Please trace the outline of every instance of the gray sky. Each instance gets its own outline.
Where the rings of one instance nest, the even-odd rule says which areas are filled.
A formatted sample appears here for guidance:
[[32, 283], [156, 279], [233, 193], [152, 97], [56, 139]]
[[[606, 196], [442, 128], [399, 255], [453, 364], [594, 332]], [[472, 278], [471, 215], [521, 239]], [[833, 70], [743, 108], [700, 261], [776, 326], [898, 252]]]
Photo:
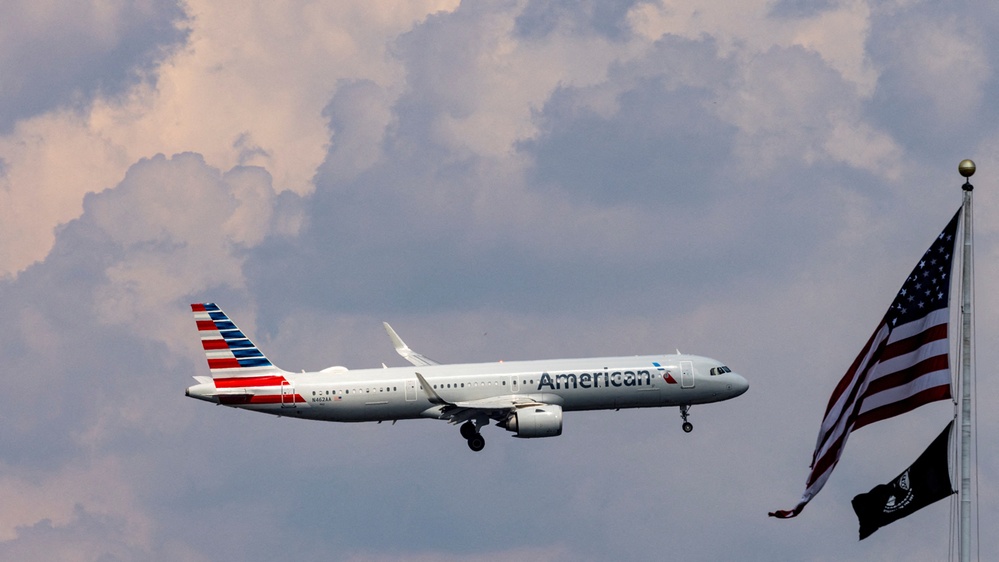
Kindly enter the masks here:
[[[826, 487], [796, 520], [776, 521], [765, 514], [797, 503], [828, 395], [871, 333], [912, 267], [960, 204], [959, 160], [975, 159], [981, 529], [999, 526], [999, 413], [988, 404], [999, 388], [988, 367], [999, 362], [997, 197], [999, 12], [990, 2], [662, 2], [378, 2], [277, 0], [253, 6], [234, 0], [80, 2], [60, 10], [16, 0], [0, 8], [0, 356], [7, 373], [0, 441], [0, 558], [24, 560], [272, 560], [281, 555], [364, 561], [499, 560], [941, 560], [948, 552], [949, 502], [938, 503], [859, 542], [850, 498], [901, 473], [948, 421], [953, 406], [942, 402], [856, 432]], [[187, 304], [218, 302], [278, 365], [290, 370], [401, 365], [379, 323], [389, 320], [412, 347], [444, 363], [685, 351], [720, 358], [752, 382], [749, 393], [731, 402], [692, 408], [693, 434], [683, 434], [676, 409], [568, 414], [558, 439], [519, 440], [493, 427], [483, 453], [471, 454], [453, 426], [430, 420], [344, 426], [288, 420], [206, 405], [182, 396], [193, 375], [208, 374]], [[983, 559], [999, 553], [999, 535], [981, 536]]]

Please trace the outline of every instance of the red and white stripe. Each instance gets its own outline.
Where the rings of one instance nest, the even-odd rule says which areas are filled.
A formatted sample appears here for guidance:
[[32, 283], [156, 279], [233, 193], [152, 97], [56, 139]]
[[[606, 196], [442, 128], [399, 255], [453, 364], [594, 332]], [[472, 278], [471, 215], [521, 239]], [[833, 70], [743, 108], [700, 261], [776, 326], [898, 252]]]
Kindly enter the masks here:
[[948, 359], [949, 345], [947, 327], [950, 310], [944, 307], [918, 320], [890, 330], [884, 320], [834, 391], [822, 422], [805, 491], [798, 505], [791, 511], [777, 510], [770, 515], [785, 518], [796, 516], [824, 485], [839, 460], [850, 432], [866, 425], [905, 413], [930, 402], [951, 398], [951, 376]]

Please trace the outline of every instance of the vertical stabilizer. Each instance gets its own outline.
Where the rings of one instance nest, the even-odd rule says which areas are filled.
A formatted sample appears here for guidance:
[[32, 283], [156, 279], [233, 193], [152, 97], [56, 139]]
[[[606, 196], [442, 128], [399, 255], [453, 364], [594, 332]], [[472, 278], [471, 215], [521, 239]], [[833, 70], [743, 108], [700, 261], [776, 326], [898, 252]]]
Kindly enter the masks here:
[[282, 371], [274, 366], [267, 358], [228, 317], [215, 303], [199, 303], [191, 305], [211, 374], [213, 379], [228, 378], [257, 377], [280, 373]]

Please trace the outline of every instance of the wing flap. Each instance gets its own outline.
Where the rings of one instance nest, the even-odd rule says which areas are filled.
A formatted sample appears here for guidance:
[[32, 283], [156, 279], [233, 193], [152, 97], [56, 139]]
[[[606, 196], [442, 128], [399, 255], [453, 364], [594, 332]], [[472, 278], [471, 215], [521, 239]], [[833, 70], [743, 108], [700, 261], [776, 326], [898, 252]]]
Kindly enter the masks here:
[[483, 410], [503, 410], [508, 411], [525, 407], [541, 405], [541, 403], [526, 397], [510, 395], [512, 396], [503, 396], [486, 398], [478, 400], [455, 402], [454, 406], [465, 408]]

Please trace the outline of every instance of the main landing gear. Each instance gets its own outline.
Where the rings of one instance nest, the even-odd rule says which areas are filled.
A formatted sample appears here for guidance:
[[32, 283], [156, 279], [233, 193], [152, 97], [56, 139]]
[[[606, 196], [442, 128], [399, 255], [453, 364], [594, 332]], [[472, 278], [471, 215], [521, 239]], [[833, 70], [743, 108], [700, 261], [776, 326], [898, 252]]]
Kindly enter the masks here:
[[460, 430], [461, 436], [467, 440], [468, 445], [471, 450], [477, 452], [482, 450], [485, 445], [484, 439], [479, 432], [479, 428], [472, 421], [468, 421], [460, 426]]
[[688, 420], [688, 413], [691, 405], [680, 405], [680, 413], [683, 420], [682, 428], [684, 432], [689, 433], [693, 430], [693, 426]]

